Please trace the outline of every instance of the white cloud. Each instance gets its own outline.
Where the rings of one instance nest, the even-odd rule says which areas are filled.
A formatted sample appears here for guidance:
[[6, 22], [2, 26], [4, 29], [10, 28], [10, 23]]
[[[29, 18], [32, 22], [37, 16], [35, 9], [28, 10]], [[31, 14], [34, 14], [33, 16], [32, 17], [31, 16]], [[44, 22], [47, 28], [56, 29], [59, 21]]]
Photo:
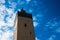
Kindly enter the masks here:
[[[10, 3], [9, 7], [10, 6], [10, 8], [8, 8], [5, 6], [5, 4], [2, 3], [5, 3], [5, 0], [0, 0], [0, 40], [12, 40], [11, 38], [13, 38], [13, 31], [11, 31], [11, 29], [9, 29], [9, 27], [13, 27], [14, 24], [15, 12], [14, 12], [14, 9], [16, 5], [14, 2]], [[5, 18], [6, 15], [8, 15], [8, 17]], [[4, 19], [6, 19], [7, 22], [6, 23]], [[1, 29], [3, 29], [1, 30]], [[2, 31], [2, 30], [4, 30]]]
[[14, 22], [14, 18], [10, 18], [9, 17], [5, 18], [7, 19], [7, 25], [9, 26], [13, 26]]
[[13, 8], [12, 9], [16, 8], [16, 5], [18, 5], [14, 2], [9, 1], [7, 2], [11, 5], [9, 7]]
[[9, 39], [13, 34], [13, 32], [9, 30], [5, 32], [2, 36], [0, 40], [11, 40]]
[[36, 27], [39, 25], [39, 22], [43, 16], [44, 15], [41, 15], [37, 14], [37, 15], [33, 17], [33, 22], [34, 20], [33, 24], [35, 28]]
[[[8, 8], [5, 5], [2, 4], [0, 5], [0, 26], [4, 26], [8, 24], [9, 26], [12, 26], [14, 21], [15, 14], [14, 13], [15, 13], [13, 8]], [[7, 18], [5, 18], [7, 20], [7, 23], [4, 22], [4, 17], [5, 17], [5, 15], [10, 15]], [[10, 18], [11, 16], [12, 18]], [[5, 24], [3, 25], [3, 24]], [[11, 15], [12, 15], [12, 16]]]
[[5, 3], [5, 0], [0, 0], [0, 3]]
[[33, 22], [34, 27], [36, 27], [38, 24], [38, 22]]
[[33, 19], [35, 21], [41, 21], [43, 16], [42, 14], [38, 14], [34, 16]]
[[4, 32], [0, 29], [0, 39], [1, 37]]
[[8, 15], [10, 15], [14, 13], [13, 9], [11, 8], [6, 8], [6, 10], [8, 13]]
[[59, 27], [59, 23], [57, 21], [51, 20], [48, 22], [47, 22], [45, 26], [51, 29], [55, 29], [58, 25]]
[[[4, 19], [4, 17], [5, 15], [0, 14], [0, 21], [3, 21]], [[1, 13], [1, 12], [0, 11], [0, 13]]]
[[[1, 10], [0, 15], [0, 26], [4, 26], [7, 25], [12, 26], [14, 21], [14, 16], [15, 18], [14, 14], [15, 16], [14, 11], [12, 8], [8, 8], [4, 7], [2, 9], [4, 8], [4, 10]], [[4, 22], [4, 19], [5, 15], [10, 15], [6, 18], [5, 18], [7, 21], [7, 23]], [[12, 18], [10, 18], [11, 16], [12, 14]], [[6, 10], [6, 14], [5, 12]]]
[[0, 4], [0, 11], [6, 10], [4, 9], [6, 8], [5, 5], [1, 4]]
[[3, 21], [0, 21], [0, 29], [3, 25], [4, 26], [7, 24]]
[[49, 38], [47, 39], [49, 40], [53, 40], [57, 37], [54, 35], [53, 35]]
[[31, 9], [29, 9], [29, 11], [31, 14], [33, 10]]
[[0, 32], [0, 39], [1, 39], [3, 31], [1, 29]]
[[30, 2], [32, 0], [27, 0], [25, 1]]
[[34, 16], [33, 19], [34, 21], [38, 19]]
[[26, 4], [29, 4], [31, 0], [26, 0]]
[[9, 30], [9, 26], [4, 26], [3, 25], [2, 30], [4, 30], [4, 32], [8, 31]]
[[39, 40], [41, 39], [38, 39], [36, 36], [35, 40]]

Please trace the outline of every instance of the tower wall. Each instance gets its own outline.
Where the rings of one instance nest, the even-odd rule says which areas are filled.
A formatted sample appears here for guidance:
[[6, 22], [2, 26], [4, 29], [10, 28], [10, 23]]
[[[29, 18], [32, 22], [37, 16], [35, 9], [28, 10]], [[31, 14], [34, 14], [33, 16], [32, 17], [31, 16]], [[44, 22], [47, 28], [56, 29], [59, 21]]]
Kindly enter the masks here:
[[[20, 12], [17, 13], [18, 16], [16, 16], [14, 29], [14, 40], [35, 40], [34, 31], [32, 19], [32, 15], [28, 14], [23, 14]], [[23, 10], [22, 12], [24, 13]]]
[[34, 40], [34, 34], [32, 22], [32, 19], [23, 17], [18, 17], [18, 31], [17, 36], [17, 40]]

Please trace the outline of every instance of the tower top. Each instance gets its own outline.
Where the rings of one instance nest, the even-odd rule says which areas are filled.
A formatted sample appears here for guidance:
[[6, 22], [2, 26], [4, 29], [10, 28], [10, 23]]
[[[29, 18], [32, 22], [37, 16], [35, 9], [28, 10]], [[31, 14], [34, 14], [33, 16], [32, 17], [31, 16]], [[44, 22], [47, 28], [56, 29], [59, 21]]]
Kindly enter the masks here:
[[21, 13], [25, 13], [25, 11], [22, 7], [21, 12]]
[[18, 16], [23, 17], [32, 18], [32, 15], [28, 13], [26, 13], [26, 12], [22, 7], [21, 11], [18, 11], [17, 14]]

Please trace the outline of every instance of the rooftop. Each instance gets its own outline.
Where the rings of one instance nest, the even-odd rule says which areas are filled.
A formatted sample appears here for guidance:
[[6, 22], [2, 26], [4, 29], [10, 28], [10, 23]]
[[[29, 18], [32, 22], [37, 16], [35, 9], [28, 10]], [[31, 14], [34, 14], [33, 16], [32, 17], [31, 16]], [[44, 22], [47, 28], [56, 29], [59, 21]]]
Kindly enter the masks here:
[[32, 14], [27, 13], [22, 7], [21, 11], [19, 11], [17, 12], [18, 16], [23, 17], [32, 18]]

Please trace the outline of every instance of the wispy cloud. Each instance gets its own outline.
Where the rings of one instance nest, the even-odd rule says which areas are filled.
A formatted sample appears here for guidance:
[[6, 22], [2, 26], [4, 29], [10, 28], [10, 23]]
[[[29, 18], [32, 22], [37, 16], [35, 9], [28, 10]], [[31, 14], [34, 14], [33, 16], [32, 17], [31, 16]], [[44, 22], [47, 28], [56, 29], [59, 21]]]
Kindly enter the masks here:
[[0, 0], [0, 4], [3, 3], [5, 3], [5, 0]]
[[32, 0], [26, 0], [27, 4], [28, 3]]
[[16, 4], [17, 6], [16, 2], [14, 2], [8, 1], [8, 2], [10, 6], [8, 6], [12, 8], [12, 9], [16, 8]]
[[35, 40], [39, 40], [41, 39], [38, 39], [36, 36]]
[[57, 37], [54, 35], [53, 35], [49, 38], [47, 39], [49, 40], [53, 40]]
[[4, 33], [1, 38], [0, 40], [10, 40], [10, 38], [13, 34], [13, 32], [8, 30], [9, 31], [4, 32]]
[[42, 19], [43, 15], [42, 14], [38, 14], [35, 16], [33, 16], [33, 23], [34, 27], [37, 27], [40, 23], [40, 22]]
[[38, 26], [38, 22], [33, 22], [34, 27], [37, 27]]
[[14, 24], [14, 22], [15, 14], [14, 9], [16, 5], [13, 1], [12, 4], [10, 1], [9, 5], [10, 3], [9, 7], [10, 6], [9, 8], [5, 6], [4, 2], [5, 4], [5, 0], [0, 0], [0, 40], [12, 40], [13, 36], [13, 30], [10, 29], [13, 28]]

